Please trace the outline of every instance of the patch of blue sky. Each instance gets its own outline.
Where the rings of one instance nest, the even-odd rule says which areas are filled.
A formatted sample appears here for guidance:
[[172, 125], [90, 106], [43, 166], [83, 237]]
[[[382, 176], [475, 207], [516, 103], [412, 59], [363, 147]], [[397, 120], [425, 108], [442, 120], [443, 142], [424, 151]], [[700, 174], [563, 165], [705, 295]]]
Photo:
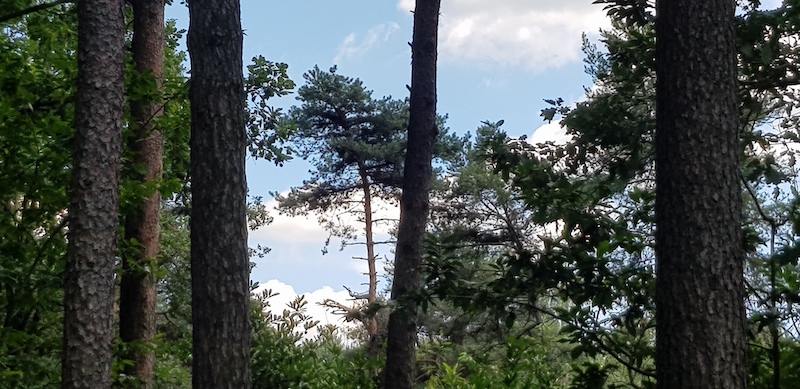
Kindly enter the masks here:
[[[483, 120], [505, 120], [503, 127], [511, 136], [531, 135], [544, 124], [539, 116], [545, 99], [561, 97], [568, 103], [581, 99], [592, 81], [584, 72], [580, 48], [581, 32], [596, 40], [598, 28], [609, 26], [601, 7], [586, 0], [496, 0], [491, 2], [475, 0], [453, 0], [442, 3], [438, 79], [438, 110], [447, 115], [450, 129], [459, 134], [475, 130]], [[262, 55], [269, 60], [288, 63], [290, 76], [300, 86], [303, 82], [302, 74], [316, 65], [325, 70], [335, 64], [340, 74], [360, 78], [375, 97], [406, 98], [410, 81], [412, 15], [408, 10], [413, 1], [337, 0], [296, 0], [286, 1], [242, 0], [242, 24], [245, 31], [244, 58], [246, 66], [255, 55]], [[270, 246], [274, 250], [263, 259], [257, 259], [252, 279], [263, 283], [274, 278], [292, 286], [297, 293], [311, 292], [328, 285], [339, 291], [342, 284], [360, 291], [366, 264], [351, 257], [363, 257], [364, 246], [351, 246], [340, 252], [334, 240], [327, 255], [320, 254], [327, 235], [317, 224], [315, 217], [296, 219], [279, 216], [273, 224], [251, 233], [250, 243]], [[293, 160], [281, 168], [265, 161], [248, 160], [248, 181], [251, 195], [269, 199], [269, 192], [281, 192], [302, 184], [310, 167], [305, 161]], [[189, 28], [186, 6], [176, 3], [168, 8], [167, 17], [177, 19], [179, 28]], [[286, 108], [297, 103], [293, 94], [274, 101], [275, 106]], [[391, 247], [379, 247], [380, 254], [392, 261]]]

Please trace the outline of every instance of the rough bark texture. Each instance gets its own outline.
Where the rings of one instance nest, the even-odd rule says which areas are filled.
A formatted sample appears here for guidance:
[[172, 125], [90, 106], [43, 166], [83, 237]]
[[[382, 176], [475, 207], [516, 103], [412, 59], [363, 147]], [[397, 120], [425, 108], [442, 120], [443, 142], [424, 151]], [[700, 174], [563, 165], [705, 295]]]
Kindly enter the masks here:
[[[141, 388], [148, 389], [152, 387], [152, 379], [155, 357], [152, 348], [143, 344], [153, 340], [156, 333], [156, 314], [157, 282], [155, 268], [159, 245], [160, 230], [159, 219], [160, 194], [156, 192], [151, 195], [130, 214], [125, 216], [125, 241], [136, 240], [136, 245], [129, 254], [123, 255], [123, 269], [120, 288], [120, 339], [125, 342], [136, 342], [129, 348], [131, 353], [125, 357], [134, 363], [125, 367], [125, 373], [137, 377]], [[139, 72], [151, 72], [160, 92], [163, 78], [165, 41], [164, 0], [131, 0], [134, 15], [133, 26], [133, 59]], [[135, 153], [133, 163], [145, 167], [145, 175], [133, 178], [143, 182], [160, 180], [163, 170], [163, 137], [153, 124], [162, 113], [161, 101], [131, 101], [131, 113], [137, 129], [128, 148]]]
[[191, 169], [192, 191], [191, 216], [191, 248], [193, 351], [193, 389], [247, 388], [251, 386], [250, 358], [249, 287], [249, 262], [247, 244], [245, 156], [245, 100], [242, 55], [243, 34], [240, 19], [240, 2], [236, 0], [193, 0], [189, 2], [190, 20], [188, 39], [192, 75], [190, 89], [191, 115]]
[[401, 215], [398, 229], [392, 298], [400, 304], [390, 315], [388, 326], [387, 359], [385, 373], [385, 388], [411, 389], [415, 386], [414, 358], [417, 339], [417, 303], [408, 297], [421, 288], [420, 264], [422, 260], [424, 237], [429, 209], [429, 190], [432, 177], [431, 161], [437, 132], [436, 119], [436, 80], [437, 34], [440, 0], [417, 0], [414, 15], [414, 26], [412, 48], [412, 67], [408, 142], [405, 160], [401, 202]]
[[83, 0], [78, 3], [78, 70], [73, 172], [70, 194], [68, 249], [65, 277], [65, 307], [62, 364], [62, 388], [109, 388], [111, 384], [112, 341], [113, 332], [114, 272], [116, 249], [116, 235], [119, 221], [118, 208], [124, 92], [123, 82], [124, 30], [123, 2], [119, 0]]
[[656, 160], [657, 164], [656, 237], [657, 263], [657, 375], [659, 388], [678, 389], [682, 388], [725, 389], [745, 388], [747, 383], [743, 273], [743, 255], [741, 247], [739, 166], [736, 53], [734, 35], [734, 0], [661, 0], [657, 7], [657, 111]]

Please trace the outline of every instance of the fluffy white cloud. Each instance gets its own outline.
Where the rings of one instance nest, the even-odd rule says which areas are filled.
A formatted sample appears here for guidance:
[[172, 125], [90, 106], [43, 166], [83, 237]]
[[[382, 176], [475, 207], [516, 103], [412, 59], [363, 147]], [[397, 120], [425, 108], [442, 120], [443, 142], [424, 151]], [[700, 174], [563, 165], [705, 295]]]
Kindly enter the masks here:
[[269, 213], [273, 218], [272, 223], [249, 233], [251, 240], [259, 241], [266, 240], [289, 243], [308, 243], [313, 242], [318, 243], [323, 242], [327, 234], [319, 224], [314, 216], [298, 216], [294, 217], [280, 214], [275, 209], [277, 202], [273, 199], [265, 203]]
[[[320, 224], [315, 214], [307, 216], [294, 216], [282, 215], [275, 209], [277, 202], [273, 199], [266, 202], [265, 206], [273, 217], [273, 222], [254, 231], [250, 231], [250, 244], [253, 248], [258, 244], [272, 248], [272, 252], [263, 259], [254, 259], [258, 264], [253, 273], [253, 278], [262, 280], [277, 277], [287, 281], [298, 265], [309, 266], [312, 270], [302, 278], [306, 288], [312, 279], [321, 281], [338, 279], [343, 283], [358, 290], [360, 282], [366, 281], [367, 261], [358, 259], [366, 256], [366, 250], [363, 244], [364, 222], [354, 215], [342, 215], [341, 223], [353, 228], [359, 238], [349, 243], [356, 243], [341, 250], [340, 241], [336, 238], [332, 238], [327, 248], [328, 254], [324, 256], [320, 253], [330, 235]], [[375, 248], [378, 259], [377, 270], [380, 278], [384, 273], [384, 259], [392, 260], [393, 243], [384, 244], [392, 239], [390, 232], [399, 216], [399, 205], [378, 199], [374, 199], [372, 204], [374, 220], [380, 220], [374, 227], [374, 240], [380, 244]], [[362, 197], [355, 195], [352, 200], [359, 201]], [[300, 285], [296, 279], [290, 282], [296, 286]]]
[[[444, 61], [462, 62], [466, 61], [483, 66], [521, 66], [536, 71], [559, 67], [581, 59], [581, 33], [596, 35], [598, 29], [610, 25], [601, 5], [595, 5], [585, 0], [496, 0], [489, 2], [482, 0], [452, 0], [442, 5], [440, 21], [440, 58]], [[399, 0], [398, 9], [405, 11], [413, 9], [414, 0]]]
[[556, 119], [550, 123], [543, 124], [533, 132], [532, 136], [528, 137], [528, 142], [535, 145], [536, 144], [552, 141], [557, 144], [566, 144], [571, 140], [572, 136], [568, 135], [565, 128], [560, 125]]
[[[331, 313], [328, 308], [321, 306], [320, 303], [327, 299], [330, 299], [341, 303], [347, 305], [351, 302], [349, 293], [344, 290], [336, 291], [329, 286], [325, 286], [319, 289], [302, 294], [307, 302], [303, 313], [310, 316], [314, 320], [319, 320], [319, 326], [323, 326], [327, 324], [333, 324], [341, 328], [349, 327], [356, 324], [346, 323], [341, 316]], [[259, 295], [266, 289], [278, 294], [268, 300], [269, 306], [269, 310], [274, 314], [280, 315], [285, 309], [289, 309], [287, 305], [296, 299], [298, 295], [292, 286], [284, 283], [278, 280], [273, 279], [259, 285], [253, 292], [254, 295]], [[306, 338], [312, 338], [316, 336], [318, 332], [315, 328], [306, 333]]]
[[402, 11], [407, 11], [409, 12], [413, 10], [415, 6], [415, 0], [400, 0], [398, 3], [397, 8]]
[[393, 23], [381, 24], [376, 26], [367, 31], [366, 35], [359, 40], [357, 35], [354, 33], [349, 34], [344, 40], [340, 46], [336, 55], [332, 62], [336, 64], [341, 63], [342, 60], [357, 57], [368, 51], [374, 47], [388, 40], [392, 33], [401, 28], [397, 23]]
[[[308, 216], [292, 216], [279, 214], [276, 209], [277, 201], [273, 199], [268, 201], [265, 205], [273, 219], [272, 223], [250, 232], [250, 237], [258, 241], [266, 240], [289, 243], [303, 243], [314, 242], [319, 243], [324, 242], [328, 234], [319, 223], [316, 213]], [[376, 239], [382, 239], [386, 238], [395, 221], [399, 219], [399, 208], [397, 204], [378, 199], [372, 201], [373, 219], [383, 221], [375, 225], [374, 230], [377, 235]], [[341, 222], [350, 226], [363, 235], [364, 225], [355, 215], [342, 215]], [[359, 202], [363, 197], [356, 195], [352, 199]], [[286, 195], [289, 191], [283, 191], [281, 195]]]

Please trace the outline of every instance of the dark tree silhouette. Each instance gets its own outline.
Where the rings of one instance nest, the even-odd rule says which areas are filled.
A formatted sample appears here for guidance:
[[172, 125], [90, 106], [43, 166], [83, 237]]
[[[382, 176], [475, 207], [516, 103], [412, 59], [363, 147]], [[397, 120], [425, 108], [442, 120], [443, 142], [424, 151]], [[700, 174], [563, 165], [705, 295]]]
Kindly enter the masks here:
[[68, 247], [65, 286], [64, 332], [62, 362], [62, 388], [109, 388], [111, 384], [112, 341], [113, 335], [114, 272], [119, 214], [118, 210], [124, 94], [123, 78], [124, 66], [124, 30], [123, 2], [111, 0], [85, 0], [78, 3], [78, 69], [73, 171], [70, 195]]
[[421, 288], [421, 263], [423, 255], [423, 244], [429, 209], [429, 190], [433, 176], [431, 161], [437, 136], [436, 113], [437, 93], [436, 89], [437, 35], [440, 0], [417, 0], [414, 15], [410, 109], [407, 146], [404, 167], [401, 202], [401, 212], [396, 250], [392, 299], [399, 304], [390, 315], [388, 327], [387, 357], [384, 388], [412, 389], [414, 385], [415, 348], [417, 339], [417, 304], [412, 295]]
[[656, 47], [657, 95], [656, 167], [657, 339], [656, 363], [658, 388], [745, 388], [747, 384], [743, 271], [743, 251], [741, 241], [737, 91], [737, 70], [734, 19], [735, 2], [731, 0], [672, 0], [657, 2]]
[[247, 389], [252, 385], [249, 365], [251, 330], [249, 319], [249, 261], [247, 243], [245, 158], [246, 154], [245, 101], [242, 55], [243, 33], [241, 26], [239, 0], [193, 0], [189, 2], [190, 20], [188, 45], [191, 61], [190, 99], [191, 105], [191, 254], [193, 347], [192, 387], [200, 389]]

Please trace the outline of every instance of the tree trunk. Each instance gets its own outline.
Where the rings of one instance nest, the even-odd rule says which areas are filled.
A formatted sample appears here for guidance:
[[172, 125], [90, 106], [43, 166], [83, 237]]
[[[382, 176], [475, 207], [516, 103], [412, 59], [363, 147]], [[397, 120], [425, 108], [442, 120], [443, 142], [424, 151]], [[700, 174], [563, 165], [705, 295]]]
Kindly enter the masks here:
[[[156, 333], [156, 300], [157, 296], [156, 259], [159, 249], [160, 226], [159, 222], [160, 194], [156, 191], [125, 218], [125, 241], [137, 241], [131, 252], [122, 254], [123, 264], [120, 291], [120, 339], [125, 342], [134, 342], [125, 358], [132, 360], [133, 364], [125, 367], [126, 374], [137, 377], [141, 388], [148, 389], [152, 387], [152, 377], [155, 358], [153, 350], [144, 343], [153, 341]], [[130, 0], [133, 7], [133, 58], [138, 72], [150, 71], [156, 82], [160, 93], [163, 77], [165, 41], [164, 0]], [[136, 127], [136, 133], [128, 147], [135, 154], [133, 163], [145, 167], [145, 174], [134, 178], [144, 183], [160, 179], [163, 171], [163, 138], [153, 123], [162, 113], [160, 101], [131, 101], [131, 114]]]
[[193, 389], [246, 388], [251, 386], [250, 358], [249, 285], [249, 263], [247, 243], [245, 155], [245, 99], [242, 56], [243, 35], [240, 19], [240, 2], [236, 0], [193, 0], [189, 2], [190, 20], [188, 43], [192, 73], [190, 88], [191, 116], [191, 251], [193, 350]]
[[417, 304], [412, 295], [421, 288], [420, 266], [422, 261], [424, 237], [429, 209], [429, 190], [432, 178], [431, 158], [437, 133], [436, 118], [436, 80], [437, 34], [440, 0], [417, 0], [414, 15], [414, 25], [412, 49], [412, 68], [408, 141], [404, 167], [403, 186], [392, 292], [392, 299], [398, 303], [397, 308], [390, 314], [388, 328], [387, 359], [385, 373], [385, 388], [411, 389], [414, 385], [415, 348], [417, 340]]
[[728, 389], [745, 388], [747, 384], [743, 271], [743, 255], [741, 243], [737, 90], [737, 68], [734, 29], [734, 0], [667, 0], [657, 2], [657, 110], [656, 161], [657, 197], [656, 204], [657, 302], [657, 347], [656, 356], [658, 388], [681, 388]]
[[62, 388], [110, 388], [111, 382], [113, 323], [114, 279], [116, 248], [116, 234], [119, 223], [118, 207], [124, 96], [123, 78], [124, 66], [124, 31], [123, 1], [117, 0], [83, 0], [78, 3], [78, 70], [73, 167], [70, 197], [67, 264], [65, 273], [64, 330], [62, 361]]
[[[377, 301], [377, 276], [374, 238], [373, 229], [371, 185], [367, 174], [363, 164], [359, 163], [359, 172], [363, 188], [364, 198], [365, 226], [365, 235], [367, 251], [368, 274], [369, 280], [367, 301], [370, 306]], [[368, 343], [367, 354], [372, 357], [377, 356], [378, 349], [377, 338], [378, 332], [377, 321], [374, 316], [368, 320], [367, 327]]]

